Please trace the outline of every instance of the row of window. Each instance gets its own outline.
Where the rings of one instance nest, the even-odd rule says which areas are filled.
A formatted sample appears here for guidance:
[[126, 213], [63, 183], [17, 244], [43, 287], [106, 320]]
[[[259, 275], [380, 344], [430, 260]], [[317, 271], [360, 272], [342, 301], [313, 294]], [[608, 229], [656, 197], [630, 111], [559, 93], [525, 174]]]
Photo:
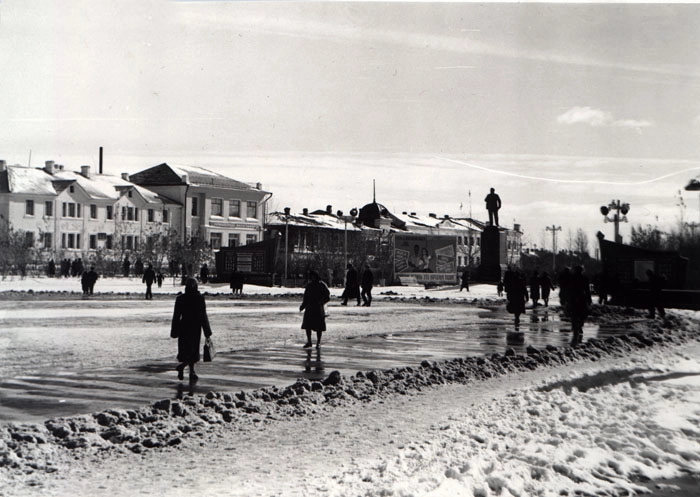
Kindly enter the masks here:
[[[67, 218], [82, 218], [82, 207], [80, 203], [66, 202], [62, 202], [62, 217]], [[139, 221], [139, 208], [130, 206], [122, 206], [121, 211], [121, 220]], [[35, 210], [34, 200], [25, 200], [25, 214], [28, 216], [34, 216]], [[45, 201], [44, 214], [45, 217], [53, 217], [53, 201]], [[90, 219], [98, 219], [98, 206], [94, 204], [89, 204], [89, 215]], [[106, 206], [106, 219], [110, 220], [114, 219], [114, 210], [113, 206]], [[147, 209], [147, 222], [155, 222], [155, 209]], [[162, 214], [163, 223], [169, 223], [170, 218], [168, 209], [163, 209]]]
[[[61, 233], [61, 248], [66, 249], [81, 249], [81, 233]], [[104, 233], [89, 234], [89, 249], [98, 249], [98, 240], [104, 240], [104, 248], [111, 249], [114, 247], [113, 235]], [[139, 237], [134, 235], [121, 235], [121, 243], [123, 248], [131, 250], [138, 250], [139, 242]], [[211, 233], [210, 238], [210, 245], [212, 249], [221, 249], [223, 237], [222, 233]], [[42, 243], [44, 248], [53, 248], [53, 233], [42, 233]], [[240, 234], [228, 234], [228, 247], [235, 247], [240, 245]], [[33, 232], [25, 232], [25, 242], [27, 247], [33, 247], [35, 244], [35, 237]], [[258, 240], [258, 234], [246, 234], [246, 244], [256, 243]], [[156, 240], [153, 236], [148, 238], [147, 242], [154, 244]]]
[[[210, 245], [212, 249], [220, 249], [222, 245], [223, 238], [222, 233], [210, 233]], [[228, 247], [235, 247], [240, 245], [240, 234], [228, 234]], [[246, 244], [250, 244], [258, 242], [258, 236], [255, 234], [246, 234]]]
[[[211, 216], [224, 217], [224, 200], [221, 198], [211, 198]], [[233, 218], [241, 218], [241, 200], [228, 200], [228, 217]], [[258, 204], [254, 201], [247, 201], [245, 206], [246, 208], [246, 218], [257, 218], [257, 210]], [[197, 197], [192, 197], [191, 214], [193, 216], [199, 216], [199, 203]]]

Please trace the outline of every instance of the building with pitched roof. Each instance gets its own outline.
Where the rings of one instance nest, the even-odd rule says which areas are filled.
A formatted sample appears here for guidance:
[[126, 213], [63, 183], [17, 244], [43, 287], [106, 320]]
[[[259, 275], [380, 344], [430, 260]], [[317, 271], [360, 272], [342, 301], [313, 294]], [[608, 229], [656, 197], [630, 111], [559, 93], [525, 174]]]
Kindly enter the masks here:
[[180, 233], [184, 242], [194, 239], [204, 240], [214, 249], [254, 243], [262, 240], [268, 201], [272, 194], [263, 190], [260, 182], [253, 186], [227, 177], [200, 167], [177, 165], [164, 163], [130, 175], [130, 181], [162, 196], [173, 199], [183, 206], [181, 222], [183, 229]]

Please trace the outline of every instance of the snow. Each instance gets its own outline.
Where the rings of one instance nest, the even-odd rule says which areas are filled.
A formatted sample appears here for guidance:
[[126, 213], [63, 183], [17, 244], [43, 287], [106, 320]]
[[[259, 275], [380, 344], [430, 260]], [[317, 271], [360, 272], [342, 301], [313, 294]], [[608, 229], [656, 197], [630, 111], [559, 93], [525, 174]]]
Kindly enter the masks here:
[[[56, 424], [93, 426], [81, 434], [87, 446], [71, 450], [57, 443], [16, 443], [25, 456], [8, 450], [8, 437], [0, 435], [0, 494], [7, 496], [53, 495], [98, 496], [184, 496], [199, 492], [205, 495], [364, 496], [422, 496], [513, 497], [576, 495], [631, 495], [648, 492], [649, 486], [639, 482], [700, 474], [700, 350], [697, 338], [698, 312], [683, 312], [686, 340], [563, 364], [554, 363], [531, 370], [524, 368], [465, 383], [448, 383], [402, 393], [377, 388], [367, 402], [345, 396], [336, 402], [309, 395], [297, 409], [285, 410], [274, 403], [245, 401], [260, 411], [231, 410], [232, 421], [222, 421], [219, 412], [205, 406], [221, 406], [227, 401], [215, 395], [184, 401], [191, 413], [180, 417], [163, 415], [150, 423], [117, 425], [123, 436], [161, 437], [179, 442], [135, 452], [125, 443], [113, 444], [104, 438], [105, 429], [91, 418], [51, 421]], [[498, 299], [492, 285], [476, 285], [468, 295], [454, 288], [439, 290], [408, 287], [378, 288], [376, 293], [389, 290], [408, 298]], [[30, 289], [36, 292], [65, 287], [66, 280], [29, 279], [0, 282], [0, 291]], [[101, 292], [133, 292], [140, 282], [120, 278], [97, 281]], [[19, 438], [33, 436], [51, 437], [45, 426], [2, 427]], [[299, 294], [301, 290], [245, 286], [246, 294]], [[14, 471], [8, 461], [24, 461], [33, 456], [35, 468]], [[340, 388], [361, 387], [363, 380], [344, 378]], [[226, 285], [203, 285], [207, 291], [229, 291]], [[181, 287], [166, 285], [159, 292], [176, 293]]]
[[11, 166], [7, 168], [9, 192], [17, 193], [43, 195], [56, 195], [56, 191], [51, 182], [52, 177], [42, 170], [33, 168]]

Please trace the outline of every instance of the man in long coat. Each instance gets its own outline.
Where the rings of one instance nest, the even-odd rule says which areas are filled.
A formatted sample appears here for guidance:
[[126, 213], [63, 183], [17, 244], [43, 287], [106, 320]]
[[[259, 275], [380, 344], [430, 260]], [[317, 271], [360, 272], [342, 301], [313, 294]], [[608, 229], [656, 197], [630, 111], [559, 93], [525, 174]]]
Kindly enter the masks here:
[[347, 305], [348, 299], [353, 299], [353, 298], [357, 300], [357, 306], [361, 305], [359, 288], [357, 272], [353, 267], [352, 263], [348, 263], [347, 268], [345, 288], [342, 296], [343, 300], [340, 305]]
[[372, 272], [369, 267], [365, 267], [362, 275], [361, 286], [361, 296], [363, 301], [362, 305], [367, 307], [371, 306], [372, 298], [372, 292], [374, 277]]
[[491, 226], [499, 226], [498, 211], [501, 207], [501, 200], [499, 196], [495, 193], [495, 189], [491, 188], [489, 193], [484, 199], [486, 203], [486, 208], [489, 214], [489, 222]]

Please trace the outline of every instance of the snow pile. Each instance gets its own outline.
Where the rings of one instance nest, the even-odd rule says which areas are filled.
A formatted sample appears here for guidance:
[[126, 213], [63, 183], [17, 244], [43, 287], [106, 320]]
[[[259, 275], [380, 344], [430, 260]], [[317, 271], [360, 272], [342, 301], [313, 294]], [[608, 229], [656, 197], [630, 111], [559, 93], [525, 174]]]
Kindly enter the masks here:
[[[464, 418], [436, 428], [437, 439], [399, 449], [395, 458], [377, 462], [372, 477], [355, 472], [343, 474], [339, 487], [357, 489], [353, 494], [373, 496], [388, 495], [492, 496], [625, 495], [647, 492], [646, 488], [636, 482], [676, 477], [686, 472], [700, 474], [700, 396], [697, 391], [699, 382], [667, 383], [642, 381], [599, 386], [583, 392], [576, 388], [532, 389], [472, 411]], [[679, 423], [669, 425], [664, 418], [670, 408], [677, 413]], [[602, 375], [596, 380], [604, 383], [608, 378]], [[700, 364], [695, 362], [696, 374], [700, 373]]]

